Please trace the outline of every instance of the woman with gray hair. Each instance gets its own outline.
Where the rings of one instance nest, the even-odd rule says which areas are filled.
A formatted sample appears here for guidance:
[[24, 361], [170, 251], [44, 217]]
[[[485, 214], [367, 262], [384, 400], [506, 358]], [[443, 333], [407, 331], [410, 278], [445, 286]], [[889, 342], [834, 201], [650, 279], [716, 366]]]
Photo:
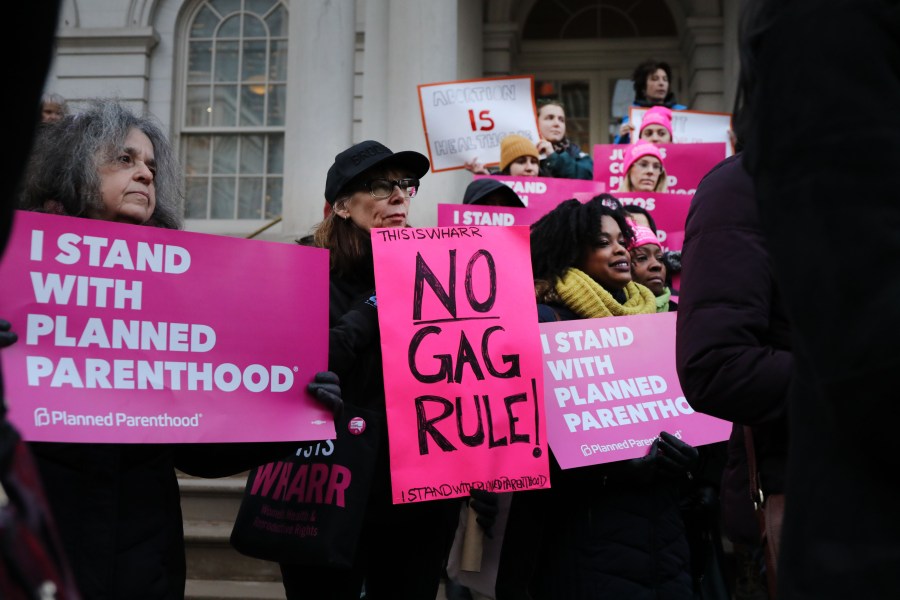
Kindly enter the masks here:
[[[31, 447], [79, 589], [85, 598], [142, 598], [167, 600], [184, 598], [186, 574], [183, 528], [176, 468], [194, 476], [217, 477], [236, 474], [287, 455], [297, 447], [295, 443], [171, 444], [123, 444], [32, 442]], [[178, 163], [162, 130], [150, 117], [138, 116], [116, 100], [95, 100], [83, 111], [41, 128], [34, 145], [20, 196], [20, 208], [59, 215], [173, 229], [182, 227], [178, 213], [182, 197]], [[335, 373], [322, 372], [307, 387], [317, 399], [336, 411], [342, 403]]]

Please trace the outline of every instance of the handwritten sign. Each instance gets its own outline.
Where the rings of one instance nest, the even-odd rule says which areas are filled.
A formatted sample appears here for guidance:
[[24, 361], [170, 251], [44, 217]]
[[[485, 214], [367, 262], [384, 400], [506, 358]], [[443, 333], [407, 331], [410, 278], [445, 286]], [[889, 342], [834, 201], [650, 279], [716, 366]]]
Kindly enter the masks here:
[[4, 291], [0, 299], [0, 315], [10, 321], [20, 340], [0, 353], [11, 419], [28, 441], [141, 443], [286, 441], [334, 438], [333, 418], [304, 389], [316, 372], [326, 369], [328, 255], [321, 249], [26, 212], [17, 212], [11, 239], [0, 265]]
[[528, 228], [522, 227], [453, 227], [424, 229], [409, 228], [373, 229], [372, 234], [385, 387], [394, 504], [466, 496], [472, 486], [499, 492], [549, 487], [543, 412], [543, 371], [531, 269]]
[[560, 465], [564, 469], [616, 461], [644, 456], [660, 431], [666, 431], [694, 446], [727, 440], [730, 435], [732, 423], [693, 411], [681, 391], [674, 363], [676, 314], [671, 312], [647, 315], [541, 323], [540, 327], [545, 363], [545, 390], [549, 443]]
[[426, 84], [418, 86], [419, 102], [429, 155], [433, 172], [463, 168], [464, 163], [476, 157], [485, 164], [498, 164], [500, 159], [500, 140], [508, 134], [519, 134], [536, 143], [539, 139], [533, 91], [533, 77], [501, 77]]
[[648, 192], [620, 192], [612, 194], [625, 205], [633, 205], [642, 207], [650, 213], [657, 227], [657, 236], [664, 252], [670, 250], [681, 250], [683, 246], [685, 223], [692, 195]]
[[[661, 144], [657, 146], [660, 150], [667, 175], [668, 193], [693, 194], [703, 176], [726, 157], [726, 145], [722, 143], [699, 143], [695, 144]], [[612, 144], [601, 144], [594, 147], [594, 179], [605, 183], [614, 195], [624, 179], [624, 158], [623, 153], [627, 146]]]
[[[707, 112], [688, 110], [677, 110], [672, 112], [673, 141], [677, 143], [726, 143], [726, 156], [731, 156], [734, 151], [729, 135], [732, 125], [732, 115], [728, 113]], [[648, 108], [631, 106], [629, 119], [638, 132]], [[632, 143], [636, 143], [639, 139], [637, 135], [632, 135]]]
[[473, 179], [488, 177], [501, 181], [512, 188], [519, 196], [527, 207], [541, 216], [549, 212], [564, 200], [575, 198], [584, 202], [607, 190], [606, 183], [599, 181], [542, 177], [523, 177], [503, 175], [476, 175]]

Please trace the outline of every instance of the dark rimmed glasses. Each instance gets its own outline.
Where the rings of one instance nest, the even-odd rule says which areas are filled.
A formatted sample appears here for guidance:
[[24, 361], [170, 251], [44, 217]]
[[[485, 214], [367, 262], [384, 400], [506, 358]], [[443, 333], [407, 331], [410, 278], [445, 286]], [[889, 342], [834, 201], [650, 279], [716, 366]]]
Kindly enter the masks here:
[[399, 187], [404, 196], [411, 198], [415, 197], [419, 186], [419, 178], [407, 178], [396, 180], [381, 178], [377, 178], [364, 182], [363, 187], [370, 193], [373, 198], [380, 199], [388, 198], [393, 192], [395, 186]]

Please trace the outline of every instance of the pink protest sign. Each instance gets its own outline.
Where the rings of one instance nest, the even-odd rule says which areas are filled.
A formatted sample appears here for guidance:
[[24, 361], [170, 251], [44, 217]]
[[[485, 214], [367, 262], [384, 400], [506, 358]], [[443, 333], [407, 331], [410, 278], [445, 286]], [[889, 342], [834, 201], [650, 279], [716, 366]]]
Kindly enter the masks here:
[[328, 254], [321, 249], [26, 212], [16, 212], [12, 237], [0, 264], [0, 280], [4, 281], [0, 313], [20, 336], [18, 342], [0, 352], [10, 418], [29, 441], [136, 443], [293, 441], [334, 438], [333, 418], [304, 389], [317, 371], [326, 369]]
[[[693, 143], [691, 144], [661, 144], [657, 146], [662, 154], [664, 165], [667, 175], [668, 193], [692, 195], [703, 176], [727, 156], [726, 143]], [[630, 146], [618, 144], [601, 144], [594, 147], [594, 179], [606, 184], [611, 193], [615, 195], [615, 190], [619, 189], [624, 177], [623, 151]]]
[[394, 504], [466, 496], [472, 486], [499, 492], [549, 487], [549, 475], [543, 413], [543, 369], [530, 263], [529, 234], [526, 227], [461, 227], [374, 229], [372, 235], [384, 371], [393, 496]]
[[695, 446], [727, 440], [731, 431], [731, 423], [693, 411], [681, 391], [674, 363], [676, 313], [669, 313], [542, 323], [540, 327], [545, 363], [545, 394], [549, 443], [560, 465], [564, 469], [629, 459], [646, 455], [653, 441], [661, 431], [666, 431]]
[[502, 181], [513, 189], [523, 201], [528, 208], [538, 212], [540, 217], [556, 207], [561, 201], [572, 198], [576, 198], [583, 202], [606, 191], [606, 184], [601, 181], [597, 181], [543, 177], [518, 177], [503, 175], [475, 175], [474, 179], [489, 177]]
[[438, 227], [450, 227], [460, 225], [495, 226], [508, 226], [519, 225], [528, 226], [541, 217], [543, 213], [531, 208], [449, 204], [438, 204]]
[[685, 222], [693, 195], [645, 192], [621, 192], [612, 194], [624, 204], [638, 206], [646, 209], [653, 219], [657, 227], [659, 239], [662, 245], [662, 250], [681, 250], [683, 246]]

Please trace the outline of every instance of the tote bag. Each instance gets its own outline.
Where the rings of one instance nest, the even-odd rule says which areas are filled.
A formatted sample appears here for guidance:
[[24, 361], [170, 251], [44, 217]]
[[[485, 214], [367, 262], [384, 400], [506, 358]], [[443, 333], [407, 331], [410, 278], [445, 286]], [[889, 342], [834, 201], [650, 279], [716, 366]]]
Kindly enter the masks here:
[[313, 442], [299, 447], [295, 453], [281, 460], [258, 467], [249, 474], [242, 501], [230, 538], [232, 546], [240, 553], [256, 558], [288, 564], [350, 568], [352, 564], [368, 501], [383, 422], [381, 416], [376, 413], [345, 404], [341, 416], [335, 421], [336, 439]]

